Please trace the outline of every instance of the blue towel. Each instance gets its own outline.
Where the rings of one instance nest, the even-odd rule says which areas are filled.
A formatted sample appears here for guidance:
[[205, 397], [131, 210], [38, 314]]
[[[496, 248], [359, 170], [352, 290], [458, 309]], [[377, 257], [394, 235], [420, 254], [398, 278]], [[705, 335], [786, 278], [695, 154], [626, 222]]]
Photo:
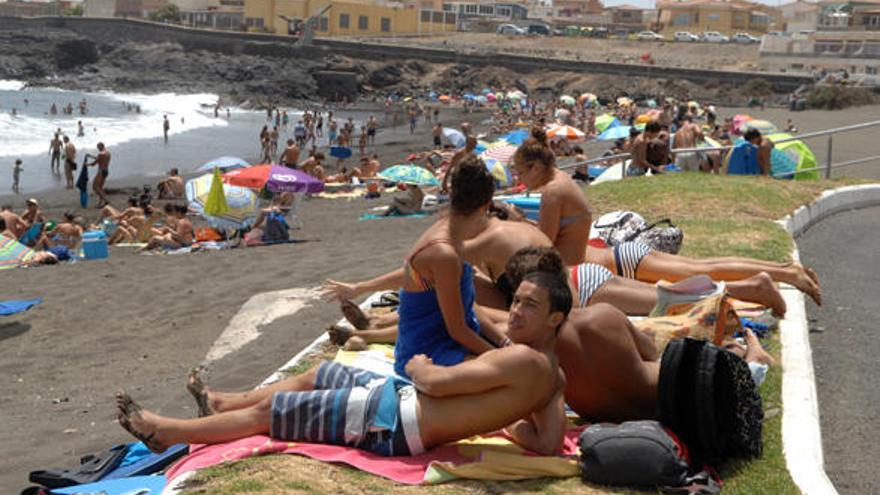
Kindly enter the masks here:
[[[446, 328], [435, 290], [431, 289], [423, 292], [414, 292], [400, 291], [398, 334], [395, 350], [395, 372], [398, 376], [409, 378], [405, 370], [406, 363], [416, 354], [424, 354], [431, 358], [434, 364], [442, 366], [451, 366], [461, 363], [470, 352], [450, 336]], [[460, 282], [461, 297], [467, 326], [479, 335], [480, 327], [473, 309], [475, 294], [473, 279], [473, 268], [466, 262], [463, 266]]]
[[23, 312], [42, 302], [42, 297], [30, 300], [14, 301], [6, 301], [0, 302], [0, 316], [8, 316]]
[[746, 142], [741, 142], [732, 149], [728, 162], [728, 175], [760, 175], [761, 171], [758, 162], [758, 147], [753, 144]]

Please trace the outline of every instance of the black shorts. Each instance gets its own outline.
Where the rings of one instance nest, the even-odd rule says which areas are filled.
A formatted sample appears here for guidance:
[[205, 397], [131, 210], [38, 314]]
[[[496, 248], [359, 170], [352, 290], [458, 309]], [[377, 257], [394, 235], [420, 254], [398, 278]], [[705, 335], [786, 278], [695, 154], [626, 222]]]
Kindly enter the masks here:
[[371, 136], [375, 136], [376, 132], [376, 129], [372, 128], [367, 130], [367, 135], [373, 137]]
[[441, 146], [441, 138], [438, 136], [434, 136], [433, 140], [435, 146]]
[[51, 155], [52, 159], [60, 158], [61, 154], [61, 151], [59, 150], [54, 150]]
[[99, 169], [99, 173], [103, 176], [102, 177], [106, 179], [109, 175], [109, 169], [105, 169], [107, 168], [103, 169]]
[[68, 159], [65, 160], [65, 165], [72, 171], [78, 170], [77, 169], [77, 165], [75, 161]]

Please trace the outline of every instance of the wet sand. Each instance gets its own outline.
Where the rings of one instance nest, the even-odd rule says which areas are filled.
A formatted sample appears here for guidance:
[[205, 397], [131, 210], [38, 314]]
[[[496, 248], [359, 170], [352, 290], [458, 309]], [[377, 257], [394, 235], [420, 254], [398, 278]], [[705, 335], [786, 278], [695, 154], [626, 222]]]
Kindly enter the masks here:
[[[243, 303], [255, 294], [283, 289], [315, 287], [328, 277], [351, 281], [364, 279], [398, 267], [412, 243], [435, 218], [358, 221], [358, 217], [368, 209], [391, 200], [388, 194], [378, 201], [309, 199], [300, 206], [303, 228], [294, 235], [304, 243], [183, 255], [151, 256], [138, 255], [128, 248], [111, 248], [109, 260], [0, 272], [0, 300], [44, 297], [44, 303], [23, 314], [0, 320], [0, 408], [3, 412], [0, 433], [5, 448], [0, 463], [0, 486], [5, 494], [24, 488], [30, 470], [73, 466], [80, 456], [132, 439], [116, 424], [112, 394], [121, 387], [161, 414], [195, 417], [195, 405], [183, 387], [188, 368], [200, 363]], [[335, 305], [312, 300], [295, 315], [279, 318], [261, 329], [261, 337], [212, 365], [207, 383], [221, 389], [242, 390], [257, 384], [341, 316]], [[430, 142], [430, 132], [422, 122], [412, 138], [406, 128], [382, 134], [383, 163], [398, 163], [410, 152], [423, 150]], [[837, 112], [801, 112], [792, 117], [803, 131], [873, 119], [877, 106]], [[876, 151], [875, 133], [862, 131], [834, 144], [835, 156]], [[36, 194], [54, 219], [74, 204], [71, 192], [57, 191]], [[770, 109], [751, 113], [784, 124], [786, 112]], [[110, 186], [138, 187], [146, 178], [118, 181], [111, 175]], [[849, 172], [880, 177], [875, 165]], [[230, 154], [217, 139], [210, 156]], [[451, 111], [443, 116], [444, 123], [463, 119]], [[149, 146], [131, 154], [150, 160]], [[25, 197], [5, 197], [0, 202], [22, 204]], [[113, 197], [115, 206], [124, 204], [124, 193]]]

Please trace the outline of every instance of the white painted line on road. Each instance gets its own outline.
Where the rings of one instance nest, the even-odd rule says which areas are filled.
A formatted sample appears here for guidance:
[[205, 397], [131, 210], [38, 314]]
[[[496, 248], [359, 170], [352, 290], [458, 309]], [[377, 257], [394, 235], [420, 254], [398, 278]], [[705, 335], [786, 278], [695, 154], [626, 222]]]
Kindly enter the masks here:
[[260, 327], [265, 326], [279, 318], [295, 314], [300, 310], [319, 298], [319, 290], [312, 288], [293, 288], [284, 290], [260, 293], [253, 296], [243, 304], [240, 310], [230, 321], [226, 328], [218, 338], [206, 355], [205, 364], [214, 362], [240, 349], [260, 337]]
[[[800, 291], [783, 290], [782, 294], [788, 308], [786, 318], [779, 323], [782, 346], [783, 385], [782, 390], [783, 408], [782, 431], [784, 452], [788, 469], [794, 481], [805, 495], [838, 494], [825, 472], [818, 401], [804, 296]], [[819, 199], [798, 209], [777, 222], [794, 238], [822, 219], [841, 211], [880, 204], [880, 185], [866, 185], [845, 187], [823, 192]], [[792, 260], [799, 262], [799, 253], [796, 246], [792, 253]]]

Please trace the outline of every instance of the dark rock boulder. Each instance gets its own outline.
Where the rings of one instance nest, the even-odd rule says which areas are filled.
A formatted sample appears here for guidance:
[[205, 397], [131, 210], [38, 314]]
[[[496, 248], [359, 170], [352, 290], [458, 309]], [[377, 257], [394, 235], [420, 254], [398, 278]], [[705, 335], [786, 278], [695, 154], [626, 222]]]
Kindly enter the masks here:
[[369, 85], [374, 87], [381, 88], [388, 87], [400, 83], [403, 74], [399, 66], [395, 65], [387, 65], [370, 73], [368, 80]]
[[76, 67], [97, 62], [99, 58], [99, 53], [96, 45], [93, 41], [86, 39], [73, 39], [62, 41], [55, 45], [54, 54], [55, 62], [58, 68], [62, 70], [70, 69]]

